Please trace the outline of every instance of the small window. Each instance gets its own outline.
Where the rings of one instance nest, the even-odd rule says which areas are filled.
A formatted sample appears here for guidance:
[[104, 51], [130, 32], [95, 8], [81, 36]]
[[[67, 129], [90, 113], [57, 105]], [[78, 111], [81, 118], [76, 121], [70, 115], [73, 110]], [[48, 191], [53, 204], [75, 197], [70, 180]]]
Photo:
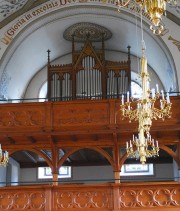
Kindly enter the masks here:
[[121, 171], [120, 175], [123, 176], [134, 176], [149, 175], [154, 175], [154, 171], [153, 164], [124, 164], [121, 169]]
[[140, 98], [142, 95], [142, 87], [137, 83], [133, 81], [131, 81], [131, 85], [132, 95], [134, 98]]
[[[38, 179], [51, 179], [52, 177], [52, 172], [50, 167], [39, 167], [38, 170]], [[60, 167], [59, 170], [58, 178], [71, 178], [71, 167], [69, 166], [62, 166], [64, 167]]]

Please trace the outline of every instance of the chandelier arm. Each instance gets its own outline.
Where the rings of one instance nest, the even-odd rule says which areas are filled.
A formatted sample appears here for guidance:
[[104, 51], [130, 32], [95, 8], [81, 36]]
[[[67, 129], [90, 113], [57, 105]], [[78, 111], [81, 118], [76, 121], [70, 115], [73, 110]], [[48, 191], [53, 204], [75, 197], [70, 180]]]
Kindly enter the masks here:
[[127, 2], [125, 4], [123, 0], [118, 0], [116, 4], [119, 8], [119, 9], [125, 7], [129, 4], [131, 0], [127, 0]]
[[163, 119], [164, 121], [165, 117], [170, 118], [171, 116], [171, 111], [170, 113], [171, 106], [167, 106], [166, 108], [162, 110], [155, 108], [153, 108], [152, 113], [152, 118], [156, 120], [159, 119]]
[[137, 121], [138, 119], [138, 115], [139, 111], [137, 110], [132, 110], [124, 109], [123, 111], [124, 115], [122, 115], [126, 118], [129, 118], [129, 122], [134, 121], [132, 120]]
[[132, 1], [133, 6], [141, 10], [141, 14], [143, 10], [143, 14], [144, 12], [145, 16], [148, 16], [150, 21], [151, 21], [150, 30], [156, 35], [160, 35], [164, 30], [164, 25], [162, 22], [162, 16], [165, 15], [166, 15], [166, 4], [169, 3], [173, 2], [174, 5], [176, 5], [176, 0], [137, 0], [117, 0], [116, 3], [119, 13], [121, 8], [128, 7], [128, 6]]

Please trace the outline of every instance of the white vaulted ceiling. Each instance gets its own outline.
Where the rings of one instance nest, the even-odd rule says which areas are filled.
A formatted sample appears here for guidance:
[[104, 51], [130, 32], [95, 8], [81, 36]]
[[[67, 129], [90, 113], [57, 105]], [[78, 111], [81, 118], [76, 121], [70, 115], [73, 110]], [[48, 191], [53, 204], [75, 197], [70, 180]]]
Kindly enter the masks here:
[[[35, 19], [24, 28], [13, 40], [2, 54], [0, 66], [1, 82], [0, 89], [1, 95], [5, 95], [9, 98], [37, 97], [37, 92], [33, 94], [27, 95], [29, 88], [35, 87], [38, 91], [46, 79], [47, 49], [51, 49], [51, 60], [63, 62], [66, 56], [70, 55], [71, 51], [71, 42], [66, 40], [63, 35], [66, 29], [74, 24], [85, 22], [97, 24], [108, 29], [112, 33], [112, 37], [105, 42], [105, 48], [108, 56], [115, 55], [116, 59], [121, 60], [118, 56], [127, 52], [127, 46], [130, 44], [133, 63], [132, 64], [132, 71], [137, 72], [136, 58], [140, 58], [141, 54], [141, 31], [139, 18], [135, 19], [135, 13], [123, 9], [119, 14], [116, 7], [103, 4], [92, 3], [90, 4], [76, 4], [61, 8], [55, 11], [51, 11], [42, 16]], [[144, 34], [144, 38], [146, 45], [146, 52], [149, 68], [155, 72], [156, 79], [160, 79], [166, 91], [171, 88], [177, 91], [179, 90], [178, 83], [180, 79], [180, 74], [178, 70], [180, 62], [180, 52], [177, 45], [167, 38], [171, 37], [180, 41], [180, 29], [177, 22], [179, 19], [179, 7], [175, 8], [170, 6], [168, 11], [174, 14], [176, 23], [167, 18], [163, 19], [167, 28], [167, 33], [163, 36], [159, 36], [153, 35], [149, 28], [149, 22], [145, 19], [143, 23]], [[11, 17], [17, 15], [18, 12], [22, 13], [24, 7], [27, 12], [28, 4], [31, 9], [34, 1], [11, 1], [5, 0], [0, 3], [1, 15], [1, 32], [6, 25], [12, 22]], [[17, 6], [12, 8], [5, 18], [2, 14], [2, 9], [5, 4], [9, 5], [17, 3]], [[95, 47], [99, 44], [94, 43]], [[50, 1], [41, 1], [45, 3]]]

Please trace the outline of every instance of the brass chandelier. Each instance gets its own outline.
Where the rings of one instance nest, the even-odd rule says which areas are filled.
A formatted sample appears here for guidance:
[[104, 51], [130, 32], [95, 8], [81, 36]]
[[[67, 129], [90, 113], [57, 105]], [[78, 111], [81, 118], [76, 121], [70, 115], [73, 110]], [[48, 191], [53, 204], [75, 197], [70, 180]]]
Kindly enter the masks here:
[[166, 14], [166, 3], [171, 3], [172, 1], [175, 5], [176, 4], [176, 0], [117, 0], [117, 4], [119, 12], [122, 7], [128, 7], [129, 4], [132, 3], [136, 6], [138, 7], [149, 16], [149, 18], [152, 23], [152, 24], [150, 27], [154, 34], [161, 34], [162, 30], [163, 32], [164, 27], [162, 23], [162, 15], [165, 14]]
[[9, 158], [8, 152], [6, 151], [3, 152], [2, 148], [1, 147], [1, 143], [0, 145], [0, 166], [6, 167], [5, 166], [7, 165]]
[[[129, 118], [129, 121], [138, 121], [139, 125], [138, 130], [138, 136], [136, 137], [133, 135], [132, 141], [126, 143], [126, 149], [128, 157], [140, 158], [140, 163], [145, 164], [147, 158], [159, 155], [159, 150], [158, 141], [154, 141], [151, 137], [150, 133], [150, 129], [152, 125], [152, 120], [163, 119], [171, 117], [171, 104], [168, 92], [166, 95], [166, 97], [162, 89], [161, 94], [160, 94], [158, 85], [156, 85], [156, 92], [155, 89], [150, 90], [150, 80], [149, 75], [147, 69], [147, 60], [143, 49], [141, 61], [141, 69], [140, 76], [142, 84], [142, 97], [136, 101], [131, 97], [129, 97], [129, 92], [127, 92], [127, 102], [124, 101], [124, 95], [122, 95], [122, 103], [120, 107], [122, 112], [123, 118]], [[160, 104], [159, 108], [155, 108], [155, 103], [157, 99], [160, 99]], [[131, 102], [135, 101], [132, 106]]]

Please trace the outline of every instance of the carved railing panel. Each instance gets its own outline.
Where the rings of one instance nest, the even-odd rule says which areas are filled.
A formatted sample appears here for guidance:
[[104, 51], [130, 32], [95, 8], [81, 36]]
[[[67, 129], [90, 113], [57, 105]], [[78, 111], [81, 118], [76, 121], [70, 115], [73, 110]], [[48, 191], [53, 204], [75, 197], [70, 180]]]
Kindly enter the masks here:
[[53, 109], [54, 128], [61, 127], [71, 126], [72, 127], [73, 125], [76, 126], [96, 125], [105, 125], [109, 124], [109, 108], [108, 104], [104, 102], [98, 103], [94, 101], [93, 103], [89, 102], [83, 103], [70, 103], [65, 105], [67, 106], [56, 104], [54, 104]]
[[10, 130], [11, 127], [13, 131], [15, 127], [16, 128], [26, 128], [29, 130], [35, 130], [36, 128], [39, 129], [39, 127], [42, 127], [44, 118], [45, 118], [45, 107], [40, 105], [41, 104], [34, 106], [32, 105], [34, 104], [23, 104], [20, 103], [16, 104], [8, 104], [0, 105], [0, 127], [3, 131], [5, 129]]
[[55, 191], [54, 194], [54, 200], [55, 210], [61, 210], [66, 209], [70, 210], [75, 209], [82, 209], [86, 210], [88, 209], [92, 210], [96, 209], [101, 210], [109, 210], [113, 208], [112, 197], [112, 192], [111, 190], [103, 189], [97, 189], [97, 190], [90, 188], [88, 190], [86, 189], [72, 190], [68, 188], [65, 190]]
[[0, 209], [1, 211], [8, 210], [27, 210], [40, 211], [44, 211], [45, 209], [45, 205], [46, 201], [45, 192], [42, 190], [38, 191], [35, 189], [31, 191], [26, 190], [18, 190], [18, 187], [17, 189], [13, 190], [15, 189], [8, 191], [10, 190], [0, 190]]
[[127, 211], [141, 210], [145, 211], [148, 210], [165, 211], [163, 210], [174, 211], [180, 209], [180, 183], [176, 182], [169, 182], [157, 183], [142, 183], [110, 184], [92, 185], [74, 184], [54, 186], [43, 185], [39, 186], [25, 186], [7, 187], [0, 188], [0, 211], [6, 211], [12, 210], [15, 211], [25, 210], [42, 211], [61, 211], [59, 210], [68, 211], [87, 210], [100, 211], [112, 211], [129, 210]]
[[131, 210], [129, 209], [137, 207], [142, 208], [155, 208], [159, 207], [159, 208], [163, 207], [167, 208], [178, 207], [180, 208], [180, 183], [179, 186], [168, 186], [167, 184], [161, 185], [157, 184], [157, 186], [152, 185], [154, 186], [149, 185], [145, 187], [144, 185], [138, 185], [137, 187], [131, 186], [133, 187], [123, 187], [119, 189], [120, 193], [120, 205], [121, 209], [126, 209]]

